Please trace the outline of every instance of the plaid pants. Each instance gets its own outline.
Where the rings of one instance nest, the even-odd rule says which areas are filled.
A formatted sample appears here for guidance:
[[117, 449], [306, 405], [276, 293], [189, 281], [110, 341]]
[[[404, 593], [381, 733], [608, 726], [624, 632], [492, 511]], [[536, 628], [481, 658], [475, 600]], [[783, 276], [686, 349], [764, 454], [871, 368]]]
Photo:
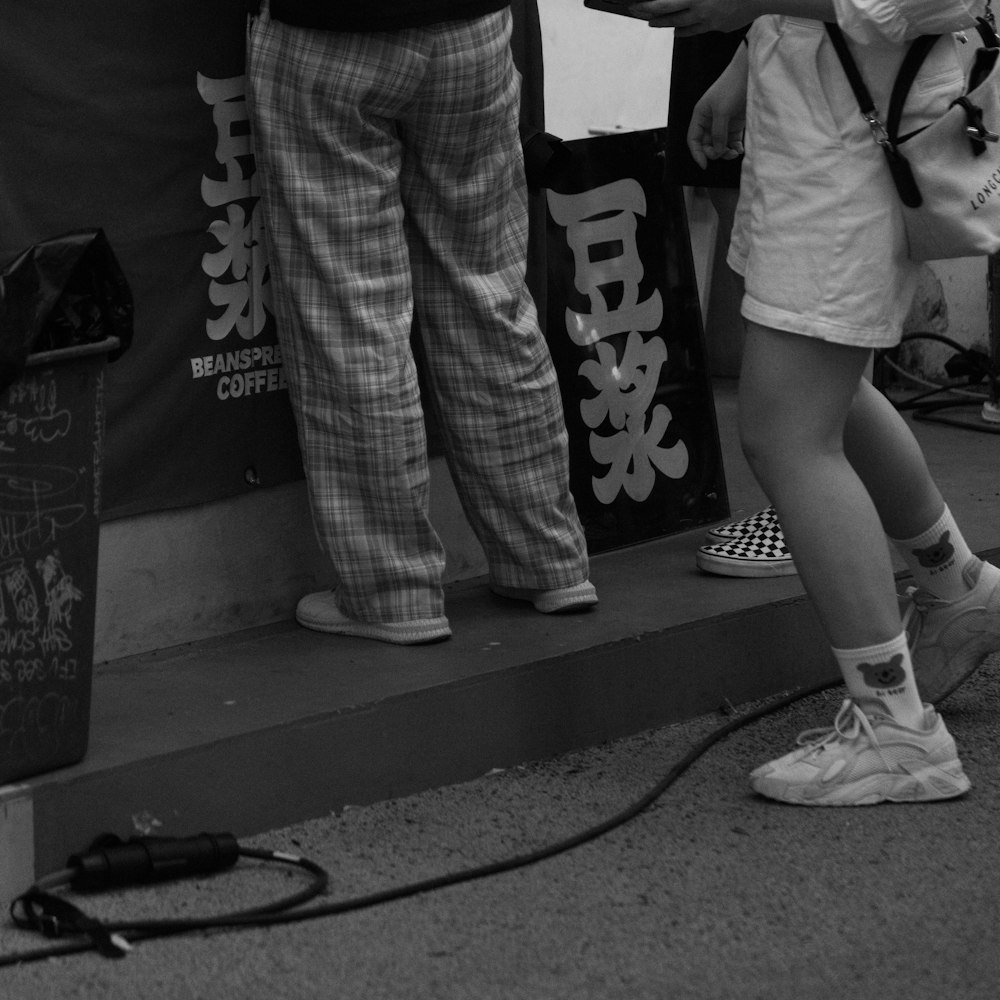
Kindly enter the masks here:
[[525, 281], [526, 200], [518, 130], [519, 78], [509, 53], [510, 11], [481, 18], [385, 33], [337, 33], [291, 28], [262, 14], [249, 25], [247, 70], [257, 161], [286, 375], [296, 416], [317, 537], [333, 562], [341, 611], [358, 620], [376, 622], [420, 620], [443, 614], [444, 549], [428, 517], [429, 471], [423, 414], [410, 336], [414, 308], [418, 317], [428, 385], [441, 427], [448, 464], [466, 514], [486, 553], [493, 582], [512, 587], [554, 588], [580, 583], [589, 575], [585, 541], [568, 484], [567, 437], [555, 373]]

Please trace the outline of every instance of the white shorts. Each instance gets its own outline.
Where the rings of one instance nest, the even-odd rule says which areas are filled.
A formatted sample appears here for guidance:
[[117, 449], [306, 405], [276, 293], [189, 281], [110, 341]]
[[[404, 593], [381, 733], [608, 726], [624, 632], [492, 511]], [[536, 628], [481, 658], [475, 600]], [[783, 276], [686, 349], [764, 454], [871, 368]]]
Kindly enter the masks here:
[[[919, 265], [909, 260], [900, 204], [882, 152], [873, 139], [823, 25], [817, 21], [769, 15], [756, 21], [749, 35], [750, 83], [747, 114], [747, 150], [728, 262], [746, 281], [743, 316], [756, 324], [848, 345], [877, 349], [897, 344], [915, 291]], [[956, 39], [948, 35], [938, 42], [914, 86], [901, 129], [904, 133], [937, 117], [963, 89], [963, 69]], [[888, 43], [863, 46], [851, 43], [852, 52], [881, 112], [887, 110], [889, 93], [905, 47]]]

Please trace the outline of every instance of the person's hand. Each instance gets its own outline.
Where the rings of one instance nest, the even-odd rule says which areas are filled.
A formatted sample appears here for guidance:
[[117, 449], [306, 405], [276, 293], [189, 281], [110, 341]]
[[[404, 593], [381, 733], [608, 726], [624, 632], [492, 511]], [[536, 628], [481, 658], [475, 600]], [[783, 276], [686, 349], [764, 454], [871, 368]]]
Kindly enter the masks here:
[[732, 31], [750, 23], [757, 15], [753, 0], [641, 0], [629, 6], [631, 11], [647, 21], [653, 27], [673, 27], [677, 36], [683, 37], [713, 31]]
[[704, 169], [710, 160], [733, 160], [743, 153], [743, 136], [745, 124], [747, 85], [745, 47], [741, 46], [730, 65], [695, 105], [687, 134], [688, 147], [695, 162]]

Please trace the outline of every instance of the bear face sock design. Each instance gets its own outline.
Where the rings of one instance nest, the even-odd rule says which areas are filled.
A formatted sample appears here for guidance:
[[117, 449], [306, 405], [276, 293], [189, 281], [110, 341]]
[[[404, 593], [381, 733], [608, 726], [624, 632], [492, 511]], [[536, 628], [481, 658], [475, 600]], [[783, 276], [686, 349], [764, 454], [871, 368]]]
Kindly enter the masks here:
[[852, 649], [832, 649], [842, 672], [848, 692], [863, 710], [870, 714], [875, 711], [888, 715], [902, 725], [915, 729], [922, 729], [924, 724], [924, 706], [915, 681], [906, 631], [887, 643]]
[[914, 577], [916, 585], [942, 600], [953, 601], [962, 597], [969, 589], [963, 571], [972, 554], [948, 508], [934, 525], [916, 537], [902, 540], [892, 539]]

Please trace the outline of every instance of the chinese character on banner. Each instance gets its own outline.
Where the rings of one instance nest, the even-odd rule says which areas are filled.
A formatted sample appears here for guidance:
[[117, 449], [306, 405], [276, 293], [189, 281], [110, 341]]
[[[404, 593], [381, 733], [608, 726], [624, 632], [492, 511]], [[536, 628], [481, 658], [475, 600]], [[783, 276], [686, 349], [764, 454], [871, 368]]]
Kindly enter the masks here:
[[261, 213], [256, 211], [258, 198], [252, 161], [252, 148], [244, 76], [222, 79], [212, 79], [198, 73], [198, 88], [201, 98], [211, 107], [218, 135], [215, 158], [225, 170], [225, 180], [203, 176], [202, 197], [207, 206], [225, 210], [225, 218], [217, 218], [208, 228], [221, 249], [203, 255], [202, 268], [210, 277], [209, 296], [213, 305], [225, 308], [222, 314], [207, 321], [207, 334], [212, 341], [220, 341], [235, 329], [243, 340], [251, 340], [262, 332], [266, 321], [265, 303], [270, 311], [269, 286], [265, 284], [267, 269]]
[[548, 192], [548, 340], [559, 375], [570, 438], [572, 487], [592, 552], [601, 551], [676, 532], [726, 517], [728, 506], [713, 402], [703, 346], [700, 312], [681, 189], [664, 182], [664, 130], [652, 130], [567, 142], [568, 163]]
[[211, 107], [216, 133], [215, 159], [224, 171], [224, 178], [202, 175], [201, 192], [205, 205], [217, 211], [207, 230], [217, 248], [202, 254], [202, 271], [210, 278], [207, 293], [213, 307], [204, 323], [209, 345], [190, 361], [191, 378], [212, 384], [217, 400], [227, 402], [286, 390], [280, 348], [274, 341], [275, 329], [271, 328], [266, 342], [261, 336], [273, 311], [262, 211], [260, 207], [244, 76], [216, 79], [198, 73], [197, 81], [200, 98]]

